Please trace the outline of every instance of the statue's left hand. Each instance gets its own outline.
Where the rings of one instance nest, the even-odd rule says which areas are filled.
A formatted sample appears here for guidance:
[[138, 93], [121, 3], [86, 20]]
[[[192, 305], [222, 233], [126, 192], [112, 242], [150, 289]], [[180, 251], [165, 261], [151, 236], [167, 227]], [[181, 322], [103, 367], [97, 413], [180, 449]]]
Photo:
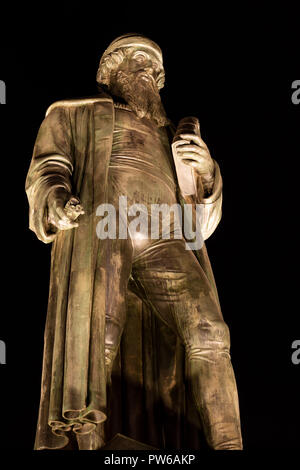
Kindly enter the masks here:
[[208, 148], [204, 141], [198, 136], [194, 134], [179, 134], [182, 140], [178, 140], [176, 144], [176, 156], [184, 163], [194, 168], [201, 176], [205, 177], [209, 177], [213, 174], [214, 170], [214, 163], [211, 156]]

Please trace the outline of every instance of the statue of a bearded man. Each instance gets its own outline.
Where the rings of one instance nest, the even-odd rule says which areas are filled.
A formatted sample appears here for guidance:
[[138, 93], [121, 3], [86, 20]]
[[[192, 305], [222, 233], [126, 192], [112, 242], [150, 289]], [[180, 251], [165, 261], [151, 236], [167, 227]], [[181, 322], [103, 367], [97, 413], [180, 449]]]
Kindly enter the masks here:
[[[187, 414], [187, 401], [192, 404], [192, 421], [197, 422], [208, 446], [213, 449], [242, 449], [237, 390], [230, 355], [230, 341], [228, 328], [222, 316], [213, 275], [204, 243], [191, 249], [185, 233], [179, 232], [174, 217], [163, 220], [157, 229], [157, 237], [150, 236], [152, 207], [193, 207], [191, 213], [200, 215], [201, 236], [205, 240], [213, 233], [221, 218], [222, 182], [219, 167], [198, 132], [180, 128], [174, 145], [174, 127], [167, 117], [159, 93], [164, 84], [162, 53], [158, 45], [142, 35], [128, 34], [114, 40], [103, 54], [97, 75], [99, 93], [93, 97], [55, 102], [48, 110], [38, 133], [26, 182], [30, 211], [30, 227], [44, 243], [52, 243], [50, 290], [46, 325], [40, 408], [35, 449], [65, 449], [73, 443], [80, 449], [100, 449], [114, 431], [118, 431], [157, 447], [181, 447], [182, 443], [182, 420]], [[182, 191], [179, 163], [190, 172], [195, 191]], [[99, 227], [100, 217], [112, 208], [113, 220], [109, 230]], [[131, 222], [138, 211], [144, 217], [139, 232]]]

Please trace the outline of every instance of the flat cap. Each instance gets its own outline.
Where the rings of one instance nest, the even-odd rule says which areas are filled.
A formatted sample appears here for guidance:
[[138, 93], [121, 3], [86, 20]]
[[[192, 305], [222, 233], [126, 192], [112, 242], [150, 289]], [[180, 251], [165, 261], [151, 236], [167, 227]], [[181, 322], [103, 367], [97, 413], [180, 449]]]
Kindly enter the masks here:
[[102, 59], [107, 55], [119, 48], [126, 47], [141, 46], [149, 49], [154, 53], [161, 64], [163, 61], [162, 56], [162, 52], [159, 46], [155, 42], [144, 36], [140, 34], [134, 33], [129, 33], [118, 37], [113, 41], [111, 43], [105, 51], [102, 57]]

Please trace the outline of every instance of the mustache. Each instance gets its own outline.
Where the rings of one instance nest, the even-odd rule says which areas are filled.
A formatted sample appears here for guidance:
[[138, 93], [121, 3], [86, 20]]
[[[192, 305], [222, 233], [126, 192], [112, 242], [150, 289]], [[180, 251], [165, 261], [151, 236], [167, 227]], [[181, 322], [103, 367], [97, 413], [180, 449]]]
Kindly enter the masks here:
[[144, 70], [140, 70], [133, 72], [125, 72], [120, 70], [115, 73], [113, 77], [113, 81], [116, 86], [120, 85], [128, 90], [129, 89], [133, 91], [136, 87], [140, 88], [141, 87], [147, 89], [152, 92], [159, 97], [159, 90], [155, 78]]
[[128, 73], [128, 77], [130, 81], [137, 82], [141, 85], [147, 86], [151, 86], [152, 89], [158, 93], [160, 93], [159, 92], [155, 78], [149, 73], [144, 70], [139, 70], [139, 71]]

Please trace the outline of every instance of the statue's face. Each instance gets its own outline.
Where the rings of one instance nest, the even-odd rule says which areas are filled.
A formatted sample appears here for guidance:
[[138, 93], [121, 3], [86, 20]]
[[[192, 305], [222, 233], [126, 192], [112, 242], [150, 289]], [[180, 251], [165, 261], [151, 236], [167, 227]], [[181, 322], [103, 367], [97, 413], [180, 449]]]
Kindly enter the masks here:
[[162, 71], [162, 67], [155, 54], [149, 49], [139, 46], [130, 49], [120, 65], [111, 75], [110, 84], [110, 90], [113, 95], [123, 98], [129, 105], [139, 118], [147, 117], [155, 122], [159, 126], [165, 126], [168, 122], [161, 100], [157, 83], [157, 77]]
[[155, 83], [158, 76], [162, 69], [160, 64], [155, 54], [149, 49], [138, 46], [140, 47], [132, 48], [131, 52], [127, 55], [119, 67], [119, 70], [121, 70], [125, 73], [132, 76], [133, 75], [146, 83], [152, 81]]

